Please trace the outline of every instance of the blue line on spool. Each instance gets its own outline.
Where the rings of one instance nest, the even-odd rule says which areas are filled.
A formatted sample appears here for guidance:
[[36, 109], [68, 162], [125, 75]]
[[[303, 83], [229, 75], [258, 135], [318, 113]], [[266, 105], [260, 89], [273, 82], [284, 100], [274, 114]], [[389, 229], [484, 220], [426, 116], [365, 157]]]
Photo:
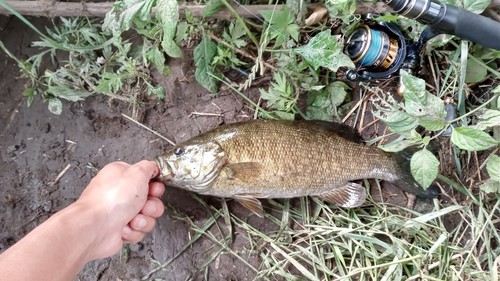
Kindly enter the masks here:
[[362, 66], [370, 66], [374, 64], [376, 60], [381, 48], [382, 48], [382, 43], [383, 39], [381, 34], [380, 32], [376, 30], [370, 29], [372, 41], [368, 43], [370, 44], [366, 53], [364, 57], [360, 60], [359, 64]]

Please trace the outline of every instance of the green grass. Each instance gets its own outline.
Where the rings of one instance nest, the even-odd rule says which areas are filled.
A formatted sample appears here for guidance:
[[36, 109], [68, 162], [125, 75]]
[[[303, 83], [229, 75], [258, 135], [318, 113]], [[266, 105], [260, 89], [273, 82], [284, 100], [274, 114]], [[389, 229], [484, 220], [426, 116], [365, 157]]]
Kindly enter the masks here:
[[[244, 217], [232, 213], [225, 207], [218, 209], [208, 205], [196, 197], [213, 216], [199, 225], [180, 213], [175, 217], [191, 225], [192, 237], [185, 249], [202, 237], [212, 242], [213, 247], [199, 271], [203, 272], [214, 259], [222, 253], [234, 256], [254, 272], [256, 280], [273, 280], [283, 278], [287, 280], [494, 280], [497, 275], [500, 238], [497, 227], [500, 222], [499, 198], [488, 201], [480, 195], [477, 203], [451, 204], [444, 206], [435, 199], [433, 210], [427, 213], [420, 213], [400, 207], [372, 202], [361, 208], [348, 210], [329, 205], [315, 198], [300, 198], [297, 206], [292, 207], [287, 200], [279, 201], [269, 200], [272, 210], [268, 210], [264, 219], [273, 230], [262, 231], [246, 221]], [[239, 248], [230, 247], [234, 233], [243, 234], [247, 241], [246, 246]], [[246, 261], [249, 254], [260, 256], [261, 264], [253, 265]], [[168, 266], [168, 262], [157, 269]]]

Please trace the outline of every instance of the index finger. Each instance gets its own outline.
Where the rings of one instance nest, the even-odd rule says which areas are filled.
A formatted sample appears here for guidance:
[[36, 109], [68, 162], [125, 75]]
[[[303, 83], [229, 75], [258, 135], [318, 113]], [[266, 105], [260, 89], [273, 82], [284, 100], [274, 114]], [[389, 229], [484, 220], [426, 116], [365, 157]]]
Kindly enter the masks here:
[[139, 174], [145, 177], [149, 180], [155, 177], [159, 174], [159, 168], [157, 164], [155, 162], [146, 160], [143, 160], [139, 162], [134, 164], [127, 169], [131, 170], [134, 174]]

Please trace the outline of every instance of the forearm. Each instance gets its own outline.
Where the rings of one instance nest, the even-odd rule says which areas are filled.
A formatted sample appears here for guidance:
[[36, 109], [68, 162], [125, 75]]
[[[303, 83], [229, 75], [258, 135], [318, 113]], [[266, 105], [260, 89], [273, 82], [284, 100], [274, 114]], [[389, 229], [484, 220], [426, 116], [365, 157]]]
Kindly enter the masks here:
[[94, 245], [95, 237], [88, 231], [93, 229], [92, 224], [96, 224], [95, 220], [100, 218], [92, 214], [95, 212], [78, 205], [73, 204], [55, 215], [38, 227], [17, 243], [10, 248], [0, 256], [0, 271], [7, 280], [73, 280], [76, 275], [83, 266], [92, 259], [91, 255]]

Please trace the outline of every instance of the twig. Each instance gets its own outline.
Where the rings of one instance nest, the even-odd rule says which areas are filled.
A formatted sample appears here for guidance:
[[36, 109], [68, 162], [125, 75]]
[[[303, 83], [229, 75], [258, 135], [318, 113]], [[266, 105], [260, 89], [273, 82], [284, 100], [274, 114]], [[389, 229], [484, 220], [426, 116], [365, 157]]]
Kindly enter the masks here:
[[[236, 48], [223, 40], [219, 38], [213, 34], [209, 34], [209, 37], [214, 40], [223, 45], [229, 48], [233, 51], [251, 60], [256, 62], [257, 58], [249, 54], [241, 49]], [[272, 65], [266, 62], [263, 62], [264, 65], [270, 69], [274, 71], [277, 71], [277, 69]]]
[[146, 126], [132, 118], [122, 113], [121, 115], [125, 118], [143, 128], [147, 130], [153, 134], [161, 138], [169, 143], [173, 146], [177, 145], [172, 141], [162, 135], [156, 131]]
[[[21, 1], [5, 1], [5, 3], [13, 8], [22, 15], [43, 16], [47, 17], [72, 16], [104, 17], [112, 8], [114, 2], [104, 2], [100, 3], [88, 2], [64, 2], [40, 0], [36, 1]], [[245, 18], [251, 18], [258, 17], [263, 10], [270, 10], [281, 9], [286, 5], [238, 5], [233, 8], [239, 16]], [[359, 3], [356, 10], [356, 14], [380, 13], [391, 9], [383, 3], [378, 3], [374, 5], [370, 3]], [[193, 16], [199, 18], [203, 17], [203, 11], [206, 5], [197, 5], [181, 4], [179, 7], [179, 16], [184, 17], [186, 10], [189, 10]], [[209, 17], [210, 18], [230, 20], [233, 16], [225, 9], [221, 9], [220, 11]], [[0, 4], [0, 14], [10, 14], [4, 7]], [[312, 9], [320, 4], [309, 4], [307, 8]], [[155, 9], [152, 10], [155, 14]]]
[[199, 116], [210, 116], [217, 117], [221, 117], [224, 115], [221, 113], [212, 113], [196, 112], [192, 112], [191, 111], [190, 116], [194, 115]]
[[53, 186], [57, 184], [57, 183], [64, 175], [69, 169], [71, 166], [71, 164], [68, 164], [58, 175], [54, 180], [54, 181], [50, 183], [50, 186]]

